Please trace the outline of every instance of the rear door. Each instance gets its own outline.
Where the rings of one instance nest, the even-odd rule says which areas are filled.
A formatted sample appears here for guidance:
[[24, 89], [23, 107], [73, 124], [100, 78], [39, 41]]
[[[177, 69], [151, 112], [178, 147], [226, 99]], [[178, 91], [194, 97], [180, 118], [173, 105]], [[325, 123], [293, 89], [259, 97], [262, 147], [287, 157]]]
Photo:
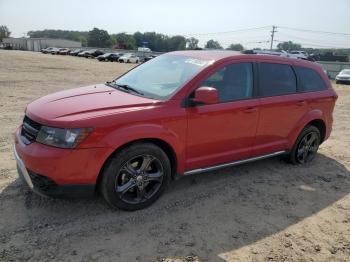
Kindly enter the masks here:
[[291, 133], [299, 119], [307, 112], [308, 107], [306, 98], [306, 94], [297, 92], [297, 78], [294, 70], [290, 65], [276, 62], [267, 61], [258, 63], [258, 76], [259, 74], [258, 95], [260, 98], [260, 116], [254, 145], [252, 155], [255, 156], [262, 155], [274, 152], [286, 150], [288, 143], [288, 135]]
[[187, 108], [188, 122], [187, 146], [186, 153], [187, 157], [186, 168], [188, 170], [229, 162], [250, 157], [255, 135], [259, 111], [259, 99], [253, 98], [253, 63], [235, 63], [224, 66], [214, 72], [204, 81], [199, 86], [207, 86], [216, 88], [218, 90], [220, 102], [216, 104], [206, 105], [198, 105]]

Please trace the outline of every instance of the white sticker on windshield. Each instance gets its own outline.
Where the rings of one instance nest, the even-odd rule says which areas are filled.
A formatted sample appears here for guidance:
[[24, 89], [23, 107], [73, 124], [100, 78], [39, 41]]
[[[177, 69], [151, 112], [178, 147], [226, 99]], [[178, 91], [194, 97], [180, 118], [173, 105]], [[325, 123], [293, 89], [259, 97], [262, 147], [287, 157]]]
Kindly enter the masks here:
[[208, 62], [208, 61], [191, 58], [189, 58], [185, 60], [185, 63], [193, 64], [199, 66], [205, 66]]

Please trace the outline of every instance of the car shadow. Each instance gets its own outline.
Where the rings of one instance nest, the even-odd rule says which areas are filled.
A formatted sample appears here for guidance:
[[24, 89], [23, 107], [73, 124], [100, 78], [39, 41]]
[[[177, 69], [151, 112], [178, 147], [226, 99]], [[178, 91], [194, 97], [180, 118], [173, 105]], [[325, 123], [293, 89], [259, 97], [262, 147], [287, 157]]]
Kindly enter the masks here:
[[[8, 245], [16, 245], [15, 240], [24, 233], [26, 241], [21, 245], [26, 248], [33, 247], [32, 239], [49, 247], [57, 245], [63, 240], [71, 242], [69, 248], [78, 248], [73, 240], [82, 241], [90, 249], [78, 252], [81, 260], [96, 252], [98, 247], [93, 245], [95, 241], [107, 239], [118, 242], [123, 241], [123, 246], [110, 246], [112, 250], [102, 252], [100, 256], [119, 256], [119, 261], [123, 261], [123, 255], [128, 256], [126, 260], [141, 256], [141, 261], [154, 261], [159, 258], [184, 257], [190, 255], [198, 256], [202, 261], [225, 261], [225, 255], [259, 240], [282, 231], [333, 204], [350, 193], [350, 172], [344, 165], [334, 159], [319, 153], [312, 163], [302, 166], [289, 165], [278, 157], [224, 169], [218, 171], [188, 176], [173, 182], [163, 196], [149, 208], [133, 212], [110, 209], [100, 197], [64, 200], [60, 199], [43, 198], [32, 193], [18, 179], [7, 186], [0, 194], [0, 206], [4, 211], [0, 218], [0, 235], [4, 235], [3, 244]], [[137, 251], [130, 254], [122, 247], [134, 245], [137, 241], [145, 241], [145, 247], [139, 246]], [[69, 253], [57, 251], [56, 257], [62, 259], [68, 259]]]

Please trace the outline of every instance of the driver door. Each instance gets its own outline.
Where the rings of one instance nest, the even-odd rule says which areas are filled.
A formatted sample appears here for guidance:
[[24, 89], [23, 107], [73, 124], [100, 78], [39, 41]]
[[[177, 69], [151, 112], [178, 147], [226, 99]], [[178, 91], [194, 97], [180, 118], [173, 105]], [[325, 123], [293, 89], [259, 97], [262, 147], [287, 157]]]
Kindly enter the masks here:
[[207, 86], [217, 88], [219, 95], [219, 103], [207, 105], [198, 105], [187, 108], [188, 126], [187, 132], [186, 165], [186, 171], [229, 162], [250, 157], [255, 136], [259, 114], [259, 99], [253, 98], [253, 67], [252, 63], [233, 63], [225, 66], [221, 68], [202, 82], [201, 86]]

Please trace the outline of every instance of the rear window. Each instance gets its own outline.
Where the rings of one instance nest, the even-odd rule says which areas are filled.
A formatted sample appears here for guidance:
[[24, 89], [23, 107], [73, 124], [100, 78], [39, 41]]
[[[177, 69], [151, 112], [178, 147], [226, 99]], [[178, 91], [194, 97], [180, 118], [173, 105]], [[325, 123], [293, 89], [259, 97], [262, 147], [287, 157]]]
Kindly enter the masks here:
[[301, 91], [318, 91], [325, 90], [327, 87], [325, 83], [319, 74], [315, 71], [313, 69], [302, 67], [297, 66], [296, 69], [300, 82], [299, 86]]
[[259, 96], [265, 97], [268, 96], [274, 96], [290, 94], [296, 93], [296, 77], [294, 72], [291, 66], [283, 64], [265, 63], [259, 63]]

